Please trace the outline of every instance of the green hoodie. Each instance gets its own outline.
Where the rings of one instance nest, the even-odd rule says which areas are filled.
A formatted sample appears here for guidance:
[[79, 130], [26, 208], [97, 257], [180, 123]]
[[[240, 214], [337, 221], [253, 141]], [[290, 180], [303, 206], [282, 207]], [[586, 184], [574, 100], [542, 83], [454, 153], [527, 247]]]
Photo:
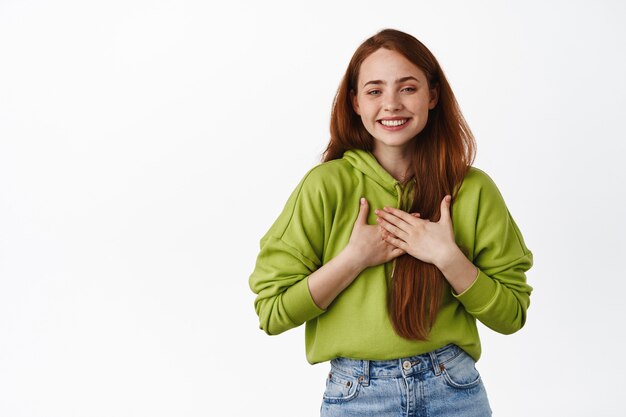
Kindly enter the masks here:
[[369, 202], [368, 224], [377, 225], [374, 209], [389, 206], [409, 211], [412, 195], [411, 182], [405, 188], [382, 167], [371, 152], [360, 150], [347, 150], [342, 158], [322, 163], [309, 170], [289, 197], [280, 215], [260, 241], [260, 249], [254, 270], [249, 278], [250, 289], [257, 295], [254, 305], [260, 320], [260, 328], [269, 334], [275, 335], [306, 322], [305, 336], [307, 360], [312, 364], [329, 360], [339, 356], [356, 359], [383, 360], [412, 356], [428, 352], [450, 343], [456, 344], [476, 360], [480, 359], [481, 347], [476, 325], [476, 319], [497, 332], [507, 334], [517, 331], [524, 325], [532, 287], [526, 284], [525, 272], [532, 266], [532, 256], [497, 187], [488, 175], [472, 166], [463, 181], [452, 207], [452, 217], [455, 241], [479, 270], [477, 280], [461, 294], [455, 294], [450, 286], [446, 287], [442, 304], [427, 341], [408, 340], [397, 335], [392, 327], [387, 308], [387, 293], [393, 269], [393, 261], [365, 269], [324, 311], [315, 305], [308, 288], [308, 276], [343, 250], [348, 242], [359, 211], [359, 200], [363, 195]]

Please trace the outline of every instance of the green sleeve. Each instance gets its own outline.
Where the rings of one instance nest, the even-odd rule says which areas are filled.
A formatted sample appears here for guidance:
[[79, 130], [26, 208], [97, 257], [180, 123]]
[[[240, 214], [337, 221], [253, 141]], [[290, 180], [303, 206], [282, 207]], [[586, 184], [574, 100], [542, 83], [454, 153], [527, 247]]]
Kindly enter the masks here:
[[526, 246], [521, 233], [506, 205], [501, 194], [493, 181], [484, 172], [478, 171], [482, 174], [478, 193], [471, 193], [475, 200], [473, 212], [475, 217], [472, 262], [479, 270], [477, 278], [472, 285], [460, 294], [452, 293], [464, 306], [467, 311], [486, 326], [502, 334], [511, 334], [522, 328], [525, 323], [532, 289], [526, 282], [526, 273], [533, 265], [533, 255]]
[[323, 210], [321, 199], [317, 199], [319, 192], [314, 176], [310, 176], [311, 169], [292, 193], [279, 216], [262, 239], [254, 270], [249, 278], [250, 289], [257, 295], [254, 304], [261, 328], [268, 334], [275, 335], [300, 325], [324, 312], [314, 302], [308, 288], [308, 276], [321, 266], [323, 242]]

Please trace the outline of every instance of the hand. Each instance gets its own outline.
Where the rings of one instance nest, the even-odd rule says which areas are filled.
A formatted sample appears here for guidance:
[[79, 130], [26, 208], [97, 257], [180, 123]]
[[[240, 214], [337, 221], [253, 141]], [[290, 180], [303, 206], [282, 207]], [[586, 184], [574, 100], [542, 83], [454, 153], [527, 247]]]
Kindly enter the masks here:
[[439, 266], [459, 249], [455, 242], [450, 213], [450, 196], [446, 195], [441, 203], [441, 216], [438, 222], [421, 219], [419, 213], [408, 213], [399, 209], [386, 207], [382, 210], [374, 211], [378, 216], [377, 221], [386, 232], [383, 235], [384, 240], [420, 260]]
[[383, 230], [380, 226], [368, 225], [367, 220], [369, 209], [369, 202], [364, 198], [363, 202], [360, 206], [358, 216], [354, 224], [351, 236], [348, 244], [344, 250], [348, 251], [364, 269], [368, 267], [379, 265], [389, 261], [405, 253], [405, 251], [388, 242], [383, 239]]

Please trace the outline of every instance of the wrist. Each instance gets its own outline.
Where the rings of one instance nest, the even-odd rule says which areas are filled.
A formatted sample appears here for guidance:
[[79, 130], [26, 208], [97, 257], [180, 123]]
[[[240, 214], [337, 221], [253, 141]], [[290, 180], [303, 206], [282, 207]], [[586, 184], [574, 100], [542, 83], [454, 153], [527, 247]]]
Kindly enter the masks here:
[[457, 295], [460, 294], [472, 285], [477, 278], [479, 273], [478, 269], [465, 255], [457, 246], [455, 251], [452, 251], [443, 262], [436, 266], [438, 267]]
[[361, 272], [367, 267], [364, 263], [359, 255], [358, 251], [353, 249], [349, 244], [337, 256], [341, 258], [342, 262], [349, 266], [357, 275]]
[[455, 244], [443, 252], [439, 259], [435, 262], [435, 266], [439, 269], [445, 274], [446, 271], [450, 270], [453, 266], [458, 264], [461, 260], [467, 260], [465, 256], [458, 246]]

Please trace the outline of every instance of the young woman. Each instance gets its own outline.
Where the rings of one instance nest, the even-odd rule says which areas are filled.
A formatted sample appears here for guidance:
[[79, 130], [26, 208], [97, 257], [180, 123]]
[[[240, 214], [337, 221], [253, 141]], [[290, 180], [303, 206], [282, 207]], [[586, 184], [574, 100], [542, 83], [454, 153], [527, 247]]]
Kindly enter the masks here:
[[495, 184], [486, 173], [472, 166], [475, 153], [475, 142], [439, 64], [430, 51], [411, 35], [387, 28], [368, 39], [355, 51], [336, 95], [331, 116], [331, 137], [322, 162], [308, 171], [289, 198], [281, 214], [261, 240], [259, 256], [249, 280], [262, 330], [273, 335], [305, 323], [306, 352], [309, 363], [331, 362], [321, 409], [322, 416], [491, 416], [486, 390], [474, 365], [482, 353], [475, 320], [500, 333], [511, 334], [524, 326], [531, 288], [526, 282], [525, 272], [532, 266], [532, 255]]

